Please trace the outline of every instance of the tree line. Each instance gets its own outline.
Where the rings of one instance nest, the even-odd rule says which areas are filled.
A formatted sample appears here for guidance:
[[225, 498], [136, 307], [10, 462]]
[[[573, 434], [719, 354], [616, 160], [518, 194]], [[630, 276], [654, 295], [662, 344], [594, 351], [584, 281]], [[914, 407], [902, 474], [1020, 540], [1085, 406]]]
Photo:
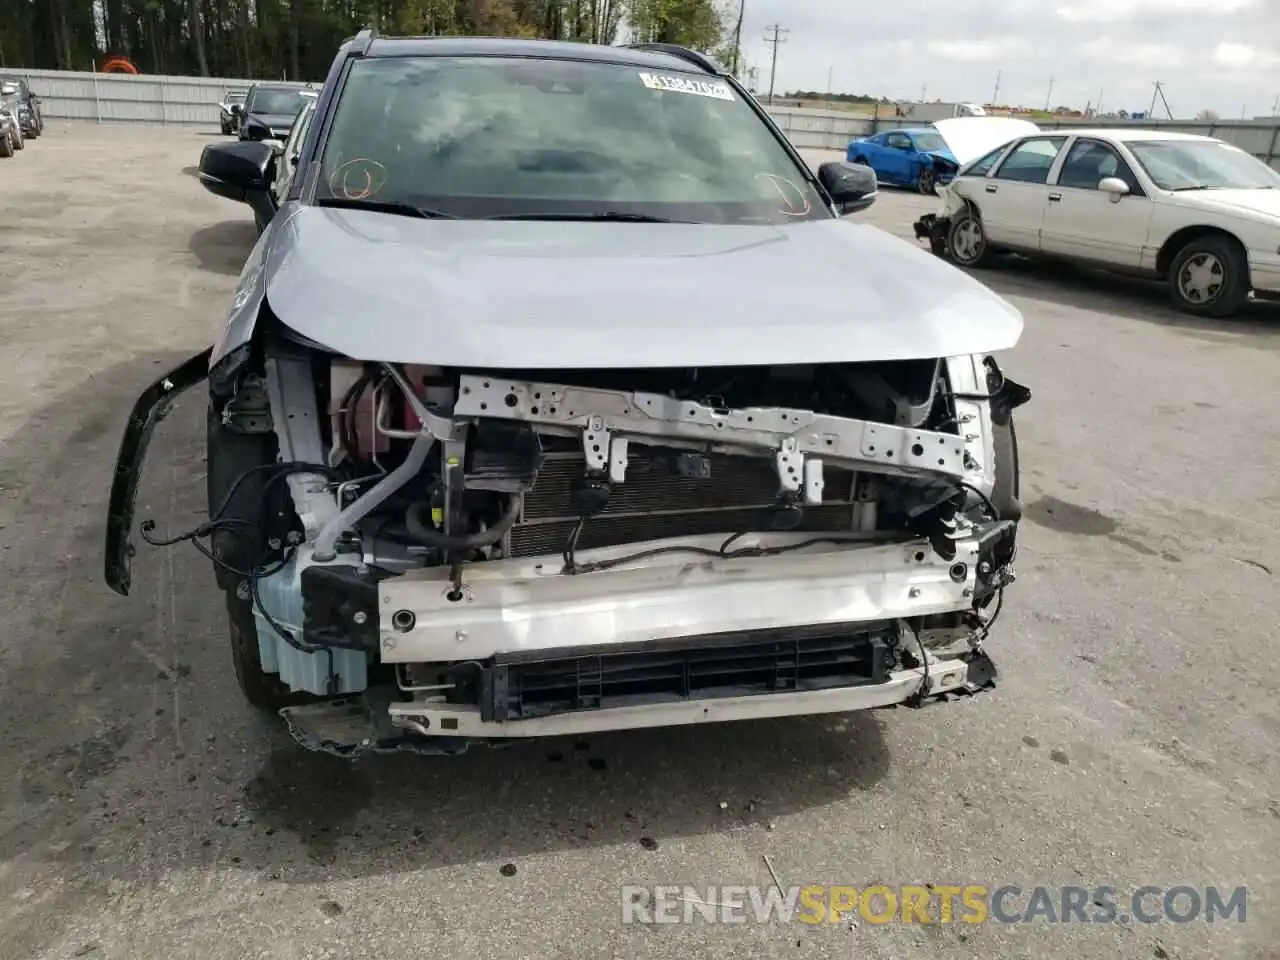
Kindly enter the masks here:
[[734, 61], [731, 35], [737, 19], [738, 0], [0, 0], [0, 68], [91, 70], [111, 56], [126, 56], [141, 73], [309, 80], [322, 80], [340, 42], [369, 26], [385, 34], [513, 36], [611, 44], [624, 37], [634, 40], [678, 43]]

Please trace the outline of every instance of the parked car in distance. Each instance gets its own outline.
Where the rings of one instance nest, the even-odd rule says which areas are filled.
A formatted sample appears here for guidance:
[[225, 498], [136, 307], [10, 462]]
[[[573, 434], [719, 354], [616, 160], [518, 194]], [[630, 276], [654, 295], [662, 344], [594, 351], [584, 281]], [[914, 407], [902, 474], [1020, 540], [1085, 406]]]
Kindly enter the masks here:
[[31, 91], [28, 83], [24, 78], [0, 75], [0, 97], [13, 98], [18, 103], [18, 116], [25, 135], [33, 139], [39, 137], [44, 131], [43, 116], [40, 109], [41, 103], [40, 98]]
[[923, 194], [935, 194], [937, 185], [948, 183], [958, 169], [958, 163], [942, 135], [934, 128], [912, 128], [885, 131], [866, 138], [856, 139], [849, 144], [846, 153], [848, 162], [870, 166], [880, 183], [911, 187]]
[[1040, 132], [999, 147], [962, 169], [946, 190], [942, 213], [922, 217], [915, 223], [915, 234], [962, 267], [982, 267], [1004, 252], [1063, 259], [1125, 273], [1164, 280], [1175, 308], [1191, 314], [1220, 317], [1236, 314], [1251, 296], [1280, 299], [1280, 174], [1240, 148], [1215, 138], [1166, 131], [1107, 128]]
[[[232, 664], [246, 700], [282, 714], [301, 745], [346, 756], [365, 751], [457, 752], [472, 742], [938, 703], [992, 687], [997, 675], [983, 645], [1010, 582], [1020, 510], [1012, 412], [1029, 394], [1001, 372], [991, 354], [1014, 347], [1024, 326], [1017, 310], [973, 278], [886, 231], [844, 219], [876, 196], [870, 170], [839, 161], [812, 169], [736, 78], [700, 53], [667, 44], [604, 45], [470, 37], [378, 37], [366, 31], [341, 46], [314, 110], [304, 105], [284, 148], [263, 142], [212, 142], [200, 160], [200, 180], [210, 191], [272, 214], [244, 266], [218, 342], [166, 373], [140, 395], [124, 428], [107, 511], [104, 578], [119, 593], [129, 593], [133, 506], [150, 431], [181, 391], [207, 384], [207, 513], [196, 528], [223, 596]], [[145, 521], [138, 530], [150, 543], [177, 543]]]
[[0, 157], [7, 158], [12, 158], [18, 148], [15, 140], [21, 136], [20, 131], [17, 127], [17, 120], [6, 110], [0, 107]]
[[273, 139], [284, 141], [287, 137], [294, 121], [309, 97], [314, 98], [317, 92], [308, 84], [276, 82], [254, 84], [247, 93], [237, 126], [238, 138], [243, 141], [259, 141]]
[[896, 116], [918, 124], [925, 124], [936, 121], [956, 117], [982, 117], [987, 115], [986, 110], [979, 104], [960, 102], [923, 102], [901, 101], [894, 106]]
[[18, 107], [15, 101], [0, 99], [0, 113], [7, 121], [8, 135], [9, 155], [16, 151], [23, 150], [25, 146], [25, 136], [23, 130], [23, 125], [18, 114]]
[[248, 92], [248, 90], [240, 89], [228, 89], [224, 94], [218, 105], [220, 113], [220, 123], [221, 131], [225, 136], [237, 132], [239, 121]]

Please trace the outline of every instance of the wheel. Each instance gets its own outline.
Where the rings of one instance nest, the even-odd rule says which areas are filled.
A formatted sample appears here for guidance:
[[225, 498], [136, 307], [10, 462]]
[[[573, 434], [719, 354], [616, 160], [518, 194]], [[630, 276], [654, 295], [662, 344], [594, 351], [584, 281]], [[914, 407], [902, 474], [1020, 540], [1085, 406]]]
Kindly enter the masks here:
[[969, 267], [981, 267], [988, 264], [992, 257], [981, 221], [972, 209], [967, 209], [953, 218], [946, 238], [946, 253], [958, 265]]
[[865, 157], [861, 156], [857, 156], [852, 162], [856, 165], [869, 166], [869, 165]]
[[6, 134], [0, 142], [0, 157], [9, 158], [14, 157], [14, 148], [11, 134]]
[[242, 600], [233, 593], [226, 593], [229, 637], [236, 680], [245, 699], [254, 707], [274, 712], [281, 708], [316, 701], [311, 695], [292, 691], [274, 675], [266, 674], [262, 668], [256, 626], [251, 600]]
[[1247, 261], [1239, 244], [1229, 237], [1211, 234], [1191, 240], [1174, 258], [1169, 274], [1170, 292], [1174, 307], [1193, 316], [1226, 317], [1237, 313], [1247, 302], [1250, 286]]
[[40, 135], [41, 131], [40, 126], [37, 124], [32, 127], [30, 132], [26, 135], [28, 139], [37, 139]]
[[936, 192], [936, 179], [934, 171], [930, 168], [922, 168], [918, 176], [916, 185], [919, 193], [926, 195], [934, 195]]
[[12, 132], [13, 145], [15, 150], [23, 150], [25, 147], [25, 141], [22, 135], [20, 127], [15, 125]]

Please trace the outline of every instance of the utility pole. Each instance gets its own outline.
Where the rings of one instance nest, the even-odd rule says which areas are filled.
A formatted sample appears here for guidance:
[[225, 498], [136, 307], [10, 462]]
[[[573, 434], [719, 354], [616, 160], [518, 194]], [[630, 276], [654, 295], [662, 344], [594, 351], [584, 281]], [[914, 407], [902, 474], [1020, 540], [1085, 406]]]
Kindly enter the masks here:
[[1046, 113], [1050, 111], [1051, 107], [1052, 94], [1055, 82], [1055, 78], [1051, 77], [1050, 76], [1044, 109]]
[[1159, 81], [1155, 81], [1153, 85], [1153, 92], [1150, 107], [1146, 117], [1149, 119], [1153, 118], [1156, 100], [1159, 93], [1160, 83]]
[[927, 80], [922, 86], [920, 98], [920, 102], [925, 102], [926, 98], [926, 94], [928, 86]]
[[739, 62], [741, 43], [741, 35], [745, 11], [745, 6], [746, 0], [740, 0], [739, 11], [734, 32], [734, 45], [732, 53], [732, 61], [731, 70], [733, 75], [737, 77], [739, 73]]
[[770, 81], [767, 103], [772, 106], [774, 93], [776, 76], [776, 69], [779, 45], [785, 42], [786, 34], [790, 32], [776, 23], [765, 30], [764, 41], [772, 46]]
[[1001, 80], [1002, 70], [998, 68], [991, 102], [992, 106], [997, 105], [999, 101], [998, 99]]
[[1100, 116], [1102, 112], [1103, 95], [1105, 91], [1105, 88], [1101, 88], [1098, 97], [1095, 115]]

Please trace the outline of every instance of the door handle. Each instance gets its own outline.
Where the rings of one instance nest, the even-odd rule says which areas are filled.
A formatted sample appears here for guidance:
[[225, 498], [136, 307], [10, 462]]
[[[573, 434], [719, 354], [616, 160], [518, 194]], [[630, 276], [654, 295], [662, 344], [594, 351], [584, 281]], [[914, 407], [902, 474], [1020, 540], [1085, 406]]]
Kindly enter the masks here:
[[993, 194], [997, 192], [997, 186], [993, 184], [989, 184], [984, 188], [987, 193]]
[[1049, 193], [1048, 198], [1049, 202], [1060, 202], [1062, 198], [1062, 193]]

